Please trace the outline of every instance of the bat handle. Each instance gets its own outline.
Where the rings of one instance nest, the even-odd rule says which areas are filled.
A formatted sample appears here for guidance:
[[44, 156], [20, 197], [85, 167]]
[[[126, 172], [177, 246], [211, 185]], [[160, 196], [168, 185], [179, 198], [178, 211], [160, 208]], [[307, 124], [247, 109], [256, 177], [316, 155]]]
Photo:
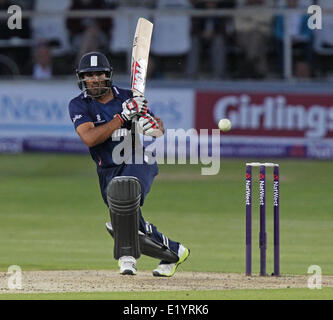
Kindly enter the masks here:
[[[133, 129], [133, 123], [135, 124], [138, 120], [138, 116], [136, 116], [132, 118], [132, 125], [131, 129]], [[133, 98], [139, 97], [143, 97], [143, 95], [136, 92], [133, 92]]]
[[136, 115], [135, 117], [132, 118], [131, 128], [132, 144], [132, 148], [134, 151], [136, 144], [136, 124], [138, 120]]
[[[138, 116], [134, 116], [132, 119], [131, 129], [132, 139], [132, 144], [134, 150], [136, 143], [136, 124], [138, 120]], [[133, 98], [143, 96], [143, 95], [136, 92], [133, 92]]]

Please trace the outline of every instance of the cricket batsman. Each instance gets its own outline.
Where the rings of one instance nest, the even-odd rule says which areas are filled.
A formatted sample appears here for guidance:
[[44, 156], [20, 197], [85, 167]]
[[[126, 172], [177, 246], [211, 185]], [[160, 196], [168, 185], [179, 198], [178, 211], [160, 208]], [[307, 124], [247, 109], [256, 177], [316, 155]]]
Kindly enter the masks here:
[[143, 161], [135, 161], [135, 143], [123, 144], [127, 150], [122, 150], [121, 155], [129, 154], [132, 161], [118, 162], [119, 154], [118, 149], [125, 139], [133, 140], [132, 120], [139, 118], [137, 124], [144, 135], [156, 137], [160, 132], [164, 133], [163, 121], [154, 115], [148, 107], [145, 97], [134, 97], [131, 90], [122, 89], [113, 85], [112, 80], [113, 69], [105, 55], [99, 52], [91, 52], [82, 56], [76, 73], [79, 87], [82, 93], [69, 102], [69, 113], [77, 133], [82, 140], [89, 148], [90, 155], [96, 164], [101, 193], [110, 213], [111, 222], [106, 223], [107, 230], [114, 239], [114, 258], [118, 261], [121, 275], [136, 275], [136, 260], [140, 257], [141, 253], [160, 260], [159, 264], [153, 272], [153, 276], [169, 277], [174, 274], [178, 265], [185, 261], [191, 251], [178, 242], [172, 240], [157, 230], [155, 226], [144, 219], [141, 212], [141, 208], [153, 182], [154, 178], [158, 173], [157, 163], [149, 164], [143, 156]]

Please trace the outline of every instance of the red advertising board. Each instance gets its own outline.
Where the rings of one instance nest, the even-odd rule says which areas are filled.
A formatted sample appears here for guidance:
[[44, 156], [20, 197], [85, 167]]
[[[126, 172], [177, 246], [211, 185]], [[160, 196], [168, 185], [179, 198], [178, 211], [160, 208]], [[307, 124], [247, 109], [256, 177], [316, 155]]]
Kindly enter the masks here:
[[302, 94], [266, 93], [258, 93], [197, 91], [195, 102], [195, 127], [197, 130], [204, 129], [213, 129], [217, 128], [218, 121], [222, 118], [229, 118], [232, 123], [232, 130], [225, 134], [232, 136], [236, 135], [241, 136], [253, 136], [303, 138], [312, 139], [333, 138], [333, 95], [321, 94]]

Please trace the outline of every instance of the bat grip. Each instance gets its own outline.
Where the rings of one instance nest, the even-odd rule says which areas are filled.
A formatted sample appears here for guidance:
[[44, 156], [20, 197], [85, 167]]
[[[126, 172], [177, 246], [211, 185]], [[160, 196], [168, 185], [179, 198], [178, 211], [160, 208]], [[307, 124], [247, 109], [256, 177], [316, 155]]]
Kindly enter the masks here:
[[137, 116], [136, 116], [132, 118], [131, 128], [132, 144], [132, 148], [134, 151], [136, 144], [136, 123], [138, 120]]

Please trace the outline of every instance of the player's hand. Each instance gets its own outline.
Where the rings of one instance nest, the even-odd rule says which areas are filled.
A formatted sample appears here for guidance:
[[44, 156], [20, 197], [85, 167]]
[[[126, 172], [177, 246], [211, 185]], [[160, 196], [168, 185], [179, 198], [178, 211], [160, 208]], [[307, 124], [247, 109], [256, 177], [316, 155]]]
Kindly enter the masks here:
[[141, 116], [147, 114], [148, 110], [147, 101], [144, 97], [134, 97], [136, 98], [132, 98], [128, 99], [122, 104], [123, 110], [120, 115], [124, 121], [129, 121], [133, 119], [133, 118], [137, 116]]
[[148, 136], [159, 137], [163, 135], [164, 131], [161, 127], [158, 121], [148, 113], [139, 118], [138, 123], [138, 131], [143, 134]]

